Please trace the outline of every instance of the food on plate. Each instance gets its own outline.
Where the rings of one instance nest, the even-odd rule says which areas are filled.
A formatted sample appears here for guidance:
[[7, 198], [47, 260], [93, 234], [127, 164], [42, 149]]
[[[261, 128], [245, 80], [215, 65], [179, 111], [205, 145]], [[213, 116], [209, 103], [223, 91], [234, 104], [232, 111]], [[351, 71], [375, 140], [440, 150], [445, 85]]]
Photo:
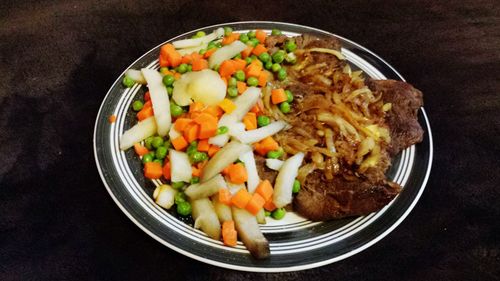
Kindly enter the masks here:
[[390, 80], [374, 80], [364, 77], [362, 72], [351, 68], [341, 51], [339, 41], [333, 38], [319, 38], [309, 35], [288, 37], [275, 30], [270, 34], [263, 30], [237, 32], [228, 27], [210, 33], [198, 32], [194, 37], [165, 44], [159, 50], [159, 69], [128, 70], [123, 80], [124, 86], [145, 85], [149, 90], [132, 102], [131, 110], [136, 112], [137, 121], [120, 137], [121, 150], [133, 148], [144, 165], [144, 177], [163, 182], [154, 190], [153, 197], [158, 205], [182, 217], [193, 217], [195, 227], [227, 246], [236, 246], [238, 238], [255, 258], [266, 258], [270, 254], [269, 243], [258, 227], [268, 219], [281, 220], [290, 209], [311, 220], [326, 220], [367, 214], [385, 207], [400, 191], [401, 187], [388, 179], [385, 174], [391, 163], [391, 158], [405, 148], [421, 141], [423, 132], [417, 120], [417, 111], [422, 105], [422, 93], [407, 83]]

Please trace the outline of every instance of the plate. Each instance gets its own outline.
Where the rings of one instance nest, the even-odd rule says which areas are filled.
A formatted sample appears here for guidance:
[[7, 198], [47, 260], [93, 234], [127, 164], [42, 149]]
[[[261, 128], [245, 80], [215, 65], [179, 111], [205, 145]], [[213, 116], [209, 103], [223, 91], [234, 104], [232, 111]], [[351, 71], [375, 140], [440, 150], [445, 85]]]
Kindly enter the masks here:
[[[353, 255], [369, 247], [390, 233], [408, 215], [422, 194], [429, 176], [433, 154], [432, 137], [429, 122], [424, 109], [419, 110], [418, 119], [425, 132], [424, 141], [408, 148], [395, 157], [391, 168], [388, 172], [388, 177], [403, 186], [402, 192], [389, 204], [381, 210], [366, 216], [321, 222], [312, 222], [292, 213], [287, 213], [285, 219], [277, 221], [268, 218], [268, 224], [260, 226], [270, 243], [271, 256], [264, 260], [254, 260], [240, 242], [233, 248], [224, 246], [221, 242], [210, 239], [202, 232], [193, 228], [188, 222], [183, 222], [167, 211], [156, 205], [152, 199], [153, 190], [160, 182], [144, 180], [140, 161], [135, 155], [132, 149], [124, 152], [119, 149], [119, 138], [135, 121], [135, 115], [130, 108], [133, 101], [142, 96], [145, 87], [138, 85], [125, 89], [121, 83], [125, 72], [113, 83], [102, 103], [96, 121], [94, 135], [94, 149], [96, 162], [100, 175], [107, 190], [120, 209], [139, 227], [149, 235], [166, 246], [188, 257], [213, 265], [236, 270], [263, 272], [278, 272], [302, 270], [317, 267], [338, 261]], [[139, 69], [145, 67], [157, 70], [159, 49], [161, 45], [174, 40], [190, 37], [198, 31], [210, 32], [218, 27], [230, 26], [237, 30], [263, 29], [267, 31], [277, 27], [287, 35], [298, 35], [305, 33], [321, 36], [333, 36], [339, 39], [343, 45], [342, 52], [353, 67], [363, 70], [367, 76], [378, 79], [405, 80], [396, 70], [374, 53], [354, 42], [331, 33], [314, 28], [294, 24], [275, 22], [235, 22], [206, 27], [183, 34], [166, 41], [148, 52], [131, 64], [129, 68]], [[111, 124], [107, 121], [110, 115], [117, 115], [116, 122]]]

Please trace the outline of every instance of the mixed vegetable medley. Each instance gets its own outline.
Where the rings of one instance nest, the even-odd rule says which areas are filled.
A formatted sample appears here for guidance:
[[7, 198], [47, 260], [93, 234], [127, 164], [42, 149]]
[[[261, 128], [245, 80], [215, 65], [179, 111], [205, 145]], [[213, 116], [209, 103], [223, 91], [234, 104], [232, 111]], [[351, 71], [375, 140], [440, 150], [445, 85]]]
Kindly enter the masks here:
[[[136, 112], [137, 122], [122, 135], [119, 148], [126, 150], [133, 147], [143, 164], [145, 178], [161, 180], [163, 184], [156, 188], [153, 195], [156, 203], [166, 209], [174, 208], [177, 214], [185, 217], [192, 216], [195, 227], [200, 229], [210, 237], [230, 246], [236, 246], [238, 237], [255, 257], [263, 258], [269, 255], [269, 246], [258, 225], [266, 222], [266, 216], [278, 220], [286, 216], [285, 206], [291, 203], [294, 193], [300, 192], [301, 184], [296, 178], [305, 154], [300, 152], [285, 158], [286, 154], [272, 135], [290, 127], [287, 123], [264, 114], [262, 96], [262, 91], [270, 91], [272, 104], [276, 104], [283, 114], [293, 113], [294, 93], [279, 87], [272, 81], [283, 81], [287, 79], [286, 65], [296, 64], [295, 50], [297, 46], [291, 37], [279, 50], [270, 53], [264, 44], [268, 33], [262, 30], [254, 30], [244, 33], [234, 31], [229, 27], [216, 29], [208, 35], [201, 31], [191, 38], [177, 41], [161, 46], [159, 57], [160, 70], [145, 69], [137, 70], [129, 69], [123, 80], [123, 86], [131, 87], [137, 83], [146, 85], [149, 91], [131, 104], [132, 110]], [[279, 171], [275, 181], [261, 180], [256, 163], [256, 157], [264, 157], [267, 168]], [[273, 29], [271, 35], [280, 35], [281, 31]]]

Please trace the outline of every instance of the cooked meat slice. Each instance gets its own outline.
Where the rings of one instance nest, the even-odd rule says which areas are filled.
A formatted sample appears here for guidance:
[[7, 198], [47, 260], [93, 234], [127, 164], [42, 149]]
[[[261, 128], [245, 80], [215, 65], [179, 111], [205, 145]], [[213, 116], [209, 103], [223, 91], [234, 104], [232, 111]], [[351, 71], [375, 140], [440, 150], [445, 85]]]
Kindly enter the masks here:
[[285, 42], [288, 37], [284, 35], [272, 35], [266, 37], [265, 44], [268, 49], [271, 49], [275, 47], [279, 47]]
[[423, 101], [422, 92], [416, 89], [411, 85], [402, 81], [390, 80], [368, 80], [367, 84], [372, 91], [382, 91], [384, 103], [392, 103], [392, 107], [386, 117], [386, 121], [389, 126], [391, 135], [391, 142], [388, 151], [392, 157], [404, 149], [414, 144], [422, 141], [423, 137], [423, 130], [418, 122], [417, 117], [418, 109], [423, 106]]
[[379, 210], [391, 201], [400, 192], [400, 186], [395, 183], [389, 182], [381, 182], [377, 184], [373, 184], [359, 178], [355, 178], [351, 181], [347, 180], [342, 177], [335, 177], [332, 182], [325, 181], [322, 171], [315, 171], [308, 176], [302, 189], [295, 198], [293, 203], [294, 209], [301, 215], [311, 220], [315, 221], [344, 218], [352, 216], [365, 215]]
[[259, 155], [255, 155], [256, 166], [257, 166], [259, 177], [260, 175], [261, 180], [268, 180], [272, 183], [274, 183], [277, 176], [278, 172], [270, 169], [265, 165], [265, 158]]
[[298, 49], [322, 48], [328, 48], [338, 50], [340, 50], [341, 46], [340, 42], [338, 39], [331, 37], [323, 37], [325, 38], [316, 37], [312, 35], [308, 34], [304, 34], [304, 35], [297, 37], [295, 37], [295, 41]]

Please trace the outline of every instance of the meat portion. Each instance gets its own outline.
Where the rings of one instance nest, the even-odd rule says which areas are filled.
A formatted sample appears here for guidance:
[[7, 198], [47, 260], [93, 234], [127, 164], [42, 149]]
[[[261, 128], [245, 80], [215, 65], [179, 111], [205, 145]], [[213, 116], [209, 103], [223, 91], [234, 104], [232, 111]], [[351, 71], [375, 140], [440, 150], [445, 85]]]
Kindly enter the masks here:
[[379, 210], [391, 201], [400, 192], [400, 186], [391, 182], [381, 182], [374, 184], [360, 178], [355, 178], [348, 180], [342, 177], [336, 177], [330, 182], [325, 179], [323, 173], [319, 171], [315, 171], [308, 176], [302, 189], [295, 198], [294, 203], [294, 210], [311, 220], [316, 221], [353, 216], [364, 215]]
[[405, 82], [393, 80], [370, 80], [366, 83], [372, 91], [378, 91], [382, 92], [382, 96], [385, 103], [391, 103], [392, 107], [386, 117], [386, 121], [389, 126], [391, 135], [391, 142], [388, 148], [390, 155], [394, 156], [404, 149], [414, 144], [422, 141], [423, 137], [423, 130], [418, 122], [417, 117], [418, 109], [423, 106], [423, 97], [422, 92]]
[[259, 155], [255, 155], [255, 159], [257, 168], [258, 169], [258, 173], [262, 180], [268, 180], [272, 183], [274, 183], [277, 176], [277, 171], [272, 170], [268, 168], [265, 164], [265, 158]]

